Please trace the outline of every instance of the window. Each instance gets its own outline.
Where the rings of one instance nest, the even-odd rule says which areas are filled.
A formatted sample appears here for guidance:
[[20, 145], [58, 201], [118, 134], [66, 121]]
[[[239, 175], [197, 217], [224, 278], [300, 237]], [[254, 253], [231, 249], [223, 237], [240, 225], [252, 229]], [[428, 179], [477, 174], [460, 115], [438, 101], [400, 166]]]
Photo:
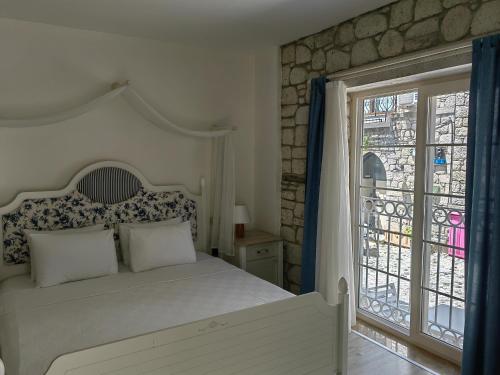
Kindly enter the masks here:
[[464, 314], [464, 209], [467, 125], [468, 113], [468, 79], [461, 78], [438, 83], [429, 83], [355, 94], [352, 101], [357, 126], [353, 127], [354, 150], [353, 154], [354, 240], [357, 277], [357, 294], [358, 314], [374, 323], [384, 325], [395, 333], [405, 335], [412, 341], [431, 350], [436, 350], [451, 359], [456, 359], [460, 354], [463, 342]]

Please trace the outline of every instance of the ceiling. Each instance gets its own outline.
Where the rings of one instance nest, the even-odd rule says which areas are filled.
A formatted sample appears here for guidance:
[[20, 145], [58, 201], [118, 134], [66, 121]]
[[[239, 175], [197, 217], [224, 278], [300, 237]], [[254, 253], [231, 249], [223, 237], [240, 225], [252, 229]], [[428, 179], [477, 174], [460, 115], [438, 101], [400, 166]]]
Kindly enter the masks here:
[[0, 0], [0, 17], [4, 17], [98, 31], [115, 33], [181, 43], [241, 46], [280, 45], [315, 32], [394, 1], [395, 0]]

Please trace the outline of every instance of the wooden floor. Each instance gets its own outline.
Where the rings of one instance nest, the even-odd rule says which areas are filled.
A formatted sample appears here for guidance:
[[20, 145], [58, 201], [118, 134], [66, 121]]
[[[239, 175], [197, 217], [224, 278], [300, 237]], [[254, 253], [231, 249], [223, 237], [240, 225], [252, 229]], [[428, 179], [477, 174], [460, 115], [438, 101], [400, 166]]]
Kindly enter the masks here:
[[356, 325], [352, 329], [385, 348], [386, 348], [395, 353], [404, 359], [407, 359], [411, 362], [417, 363], [435, 373], [442, 375], [460, 375], [461, 371], [459, 366], [444, 359], [439, 357], [432, 353], [415, 346], [400, 338], [390, 334], [365, 322], [359, 318]]
[[353, 331], [349, 337], [349, 375], [422, 375], [437, 374], [434, 372], [427, 371], [370, 340]]

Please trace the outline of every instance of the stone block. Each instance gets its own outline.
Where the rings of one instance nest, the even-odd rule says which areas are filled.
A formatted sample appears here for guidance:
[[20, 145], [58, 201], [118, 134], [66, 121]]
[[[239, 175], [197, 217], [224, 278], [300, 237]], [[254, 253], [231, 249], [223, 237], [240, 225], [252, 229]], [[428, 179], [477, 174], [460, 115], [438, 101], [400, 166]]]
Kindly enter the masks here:
[[322, 50], [316, 50], [312, 56], [312, 69], [317, 70], [321, 70], [325, 68], [326, 61], [326, 57], [324, 51]]
[[436, 17], [434, 17], [421, 22], [417, 23], [410, 27], [406, 33], [405, 38], [405, 51], [412, 51], [420, 49], [429, 47], [436, 44], [439, 40], [439, 19]]
[[336, 36], [335, 39], [335, 44], [339, 46], [343, 46], [347, 44], [351, 43], [355, 40], [354, 31], [354, 27], [352, 23], [350, 22], [346, 22], [348, 23], [341, 24], [337, 30]]
[[282, 162], [282, 173], [287, 174], [291, 173], [291, 161], [289, 160], [285, 160], [283, 161]]
[[[284, 254], [285, 262], [286, 262], [292, 265], [301, 265], [302, 261], [301, 256], [302, 251], [302, 247], [299, 245], [292, 243], [287, 243], [284, 247]], [[293, 240], [288, 242], [294, 242], [295, 240], [294, 238]]]
[[294, 242], [295, 240], [296, 234], [295, 230], [291, 227], [287, 226], [282, 226], [281, 229], [280, 234], [281, 232], [281, 236], [285, 241]]
[[307, 156], [307, 148], [305, 147], [294, 147], [292, 151], [292, 157], [295, 158], [301, 158], [305, 159]]
[[287, 146], [283, 146], [281, 149], [281, 153], [282, 159], [291, 159], [291, 147]]
[[284, 117], [294, 117], [295, 115], [295, 113], [298, 107], [297, 105], [289, 105], [285, 106], [282, 106], [281, 112], [281, 116]]
[[455, 41], [460, 39], [467, 35], [469, 31], [471, 24], [472, 16], [471, 12], [467, 7], [463, 6], [456, 6], [448, 11], [445, 16], [441, 24], [441, 31], [443, 38], [447, 41]]
[[352, 65], [357, 66], [361, 65], [378, 60], [379, 58], [378, 52], [373, 40], [371, 39], [364, 39], [355, 43], [352, 50]]
[[304, 232], [303, 228], [298, 228], [296, 232], [296, 239], [297, 243], [302, 244], [303, 242], [303, 232]]
[[415, 7], [415, 20], [417, 21], [441, 13], [442, 9], [441, 0], [417, 0]]
[[293, 220], [294, 225], [302, 227], [304, 226], [304, 221], [303, 219], [295, 218]]
[[306, 170], [306, 161], [302, 159], [292, 159], [292, 173], [298, 175], [304, 175]]
[[350, 58], [351, 60], [350, 54], [335, 49], [327, 52], [326, 57], [326, 72], [330, 73], [342, 70], [349, 68], [350, 64]]
[[470, 0], [444, 0], [443, 2], [443, 6], [446, 8], [450, 8], [455, 6], [461, 4], [469, 3]]
[[281, 126], [284, 127], [293, 127], [295, 126], [295, 122], [293, 118], [283, 118], [281, 121]]
[[399, 26], [410, 22], [413, 20], [414, 0], [403, 0], [393, 4], [391, 7], [390, 20], [390, 26], [391, 28]]
[[281, 206], [282, 208], [294, 210], [295, 208], [296, 203], [293, 201], [282, 199], [281, 202]]
[[316, 48], [321, 48], [329, 44], [333, 43], [334, 37], [333, 39], [335, 29], [330, 29], [322, 32], [315, 37], [315, 42]]
[[295, 192], [288, 190], [283, 190], [281, 194], [282, 198], [285, 199], [294, 201], [295, 199]]
[[285, 145], [293, 145], [294, 143], [294, 130], [292, 129], [287, 128], [282, 130], [282, 144]]
[[295, 45], [293, 44], [283, 47], [282, 48], [282, 64], [285, 64], [290, 63], [295, 61]]
[[294, 210], [294, 216], [298, 218], [303, 219], [304, 217], [304, 204], [302, 203], [296, 203]]
[[300, 45], [296, 47], [296, 55], [295, 60], [296, 64], [303, 64], [308, 62], [311, 61], [311, 52], [309, 48], [303, 45]]
[[479, 35], [491, 32], [500, 30], [500, 0], [497, 0], [482, 4], [475, 14], [473, 18], [471, 29], [472, 35]]
[[286, 209], [282, 208], [281, 212], [282, 220], [282, 224], [285, 225], [293, 225], [293, 211], [290, 209]]
[[439, 18], [435, 17], [424, 21], [416, 23], [410, 27], [406, 33], [406, 39], [412, 39], [431, 34], [439, 31]]
[[373, 36], [383, 32], [387, 29], [387, 19], [385, 15], [376, 13], [370, 13], [361, 17], [356, 24], [355, 29], [355, 36], [359, 39], [361, 39]]
[[400, 54], [403, 50], [404, 46], [404, 40], [402, 36], [398, 31], [394, 30], [388, 30], [383, 36], [378, 46], [378, 50], [380, 54], [380, 56], [384, 58], [396, 56]]
[[315, 43], [314, 36], [309, 36], [305, 38], [300, 40], [301, 43], [305, 45], [311, 49], [314, 49], [315, 45]]
[[296, 113], [295, 120], [295, 124], [298, 125], [306, 125], [308, 124], [309, 106], [302, 106], [300, 107], [299, 107]]
[[295, 146], [306, 146], [307, 144], [307, 126], [298, 126], [296, 127], [295, 138]]
[[304, 68], [300, 67], [295, 67], [291, 70], [290, 75], [290, 84], [294, 85], [302, 83], [307, 81], [307, 72]]
[[283, 105], [287, 105], [296, 104], [298, 101], [298, 96], [297, 91], [295, 87], [287, 87], [282, 90], [282, 95], [281, 102]]
[[299, 202], [304, 202], [305, 200], [305, 186], [306, 185], [302, 184], [297, 188], [296, 195], [296, 201]]

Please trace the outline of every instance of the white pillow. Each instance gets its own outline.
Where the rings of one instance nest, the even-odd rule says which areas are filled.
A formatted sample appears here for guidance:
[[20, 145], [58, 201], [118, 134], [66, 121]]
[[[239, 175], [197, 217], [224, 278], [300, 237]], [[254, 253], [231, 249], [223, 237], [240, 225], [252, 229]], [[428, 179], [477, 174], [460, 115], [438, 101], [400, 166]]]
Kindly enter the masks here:
[[133, 272], [138, 272], [160, 267], [196, 262], [196, 253], [193, 242], [190, 222], [185, 222], [180, 224], [175, 224], [153, 228], [136, 228], [130, 230], [130, 266]]
[[118, 272], [118, 267], [112, 229], [103, 231], [95, 231], [54, 235], [49, 233], [44, 234], [34, 233], [29, 234], [32, 246], [31, 250], [35, 255], [32, 266], [35, 270], [37, 287], [46, 287], [72, 281], [80, 280], [113, 274]]
[[153, 228], [165, 226], [167, 225], [178, 224], [182, 222], [182, 218], [178, 217], [164, 221], [147, 223], [119, 223], [119, 234], [120, 246], [123, 259], [123, 263], [128, 266], [130, 265], [129, 238], [130, 236], [130, 230], [137, 228]]
[[[65, 229], [63, 230], [45, 231], [25, 230], [24, 232], [27, 238], [28, 242], [28, 246], [31, 250], [30, 235], [34, 233], [39, 234], [52, 234], [56, 235], [60, 234], [79, 233], [93, 231], [101, 231], [105, 229], [105, 224], [98, 224], [96, 225], [78, 228]], [[34, 283], [36, 280], [36, 274], [33, 267], [31, 266], [31, 279]], [[31, 252], [30, 257], [31, 264], [33, 264], [34, 260], [34, 254]]]

